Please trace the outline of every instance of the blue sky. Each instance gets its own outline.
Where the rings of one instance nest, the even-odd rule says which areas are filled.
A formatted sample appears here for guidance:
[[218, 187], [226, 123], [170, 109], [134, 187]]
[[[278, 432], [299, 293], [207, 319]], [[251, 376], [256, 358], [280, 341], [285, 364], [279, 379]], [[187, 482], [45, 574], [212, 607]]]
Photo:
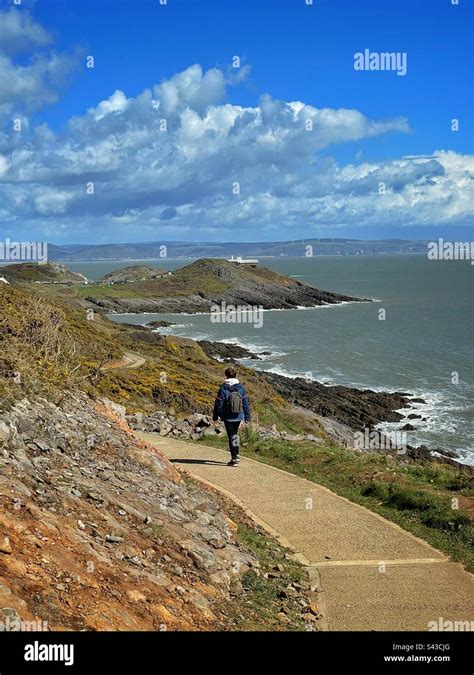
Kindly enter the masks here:
[[[23, 0], [20, 8], [0, 0], [0, 83], [7, 92], [0, 96], [0, 230], [4, 236], [33, 236], [57, 243], [175, 239], [194, 240], [270, 240], [308, 236], [400, 237], [472, 236], [474, 162], [473, 93], [473, 3], [462, 0], [455, 6], [448, 0], [315, 0], [311, 7], [303, 0], [172, 0], [162, 6], [158, 0]], [[374, 53], [405, 52], [408, 73], [354, 70], [354, 54], [368, 49]], [[21, 134], [10, 130], [14, 118], [24, 122]], [[157, 129], [160, 118], [170, 122], [165, 136]], [[94, 55], [94, 69], [85, 68], [85, 56]], [[241, 69], [230, 68], [234, 55], [241, 58]], [[459, 119], [459, 131], [451, 131], [451, 119]], [[92, 183], [95, 193], [87, 194], [84, 186]], [[303, 129], [309, 119], [314, 127]]]

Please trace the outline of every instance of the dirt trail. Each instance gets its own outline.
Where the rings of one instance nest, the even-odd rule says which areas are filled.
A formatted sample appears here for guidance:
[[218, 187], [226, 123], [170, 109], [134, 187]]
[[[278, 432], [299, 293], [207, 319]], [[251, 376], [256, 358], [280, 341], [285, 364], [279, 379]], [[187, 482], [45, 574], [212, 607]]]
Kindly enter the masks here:
[[126, 352], [122, 359], [113, 360], [108, 362], [102, 366], [101, 370], [108, 370], [124, 368], [132, 369], [137, 368], [146, 363], [147, 359], [144, 357], [138, 354], [130, 352]]

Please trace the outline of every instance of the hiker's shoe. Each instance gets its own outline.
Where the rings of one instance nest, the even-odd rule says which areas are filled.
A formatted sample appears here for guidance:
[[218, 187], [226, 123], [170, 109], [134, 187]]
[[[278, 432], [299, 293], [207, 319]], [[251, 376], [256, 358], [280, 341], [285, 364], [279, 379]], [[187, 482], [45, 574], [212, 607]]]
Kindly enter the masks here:
[[234, 462], [237, 464], [241, 463], [240, 462], [240, 458], [238, 455], [235, 459], [234, 457]]
[[238, 461], [234, 460], [236, 459], [232, 459], [228, 462], [227, 466], [236, 466], [238, 465]]

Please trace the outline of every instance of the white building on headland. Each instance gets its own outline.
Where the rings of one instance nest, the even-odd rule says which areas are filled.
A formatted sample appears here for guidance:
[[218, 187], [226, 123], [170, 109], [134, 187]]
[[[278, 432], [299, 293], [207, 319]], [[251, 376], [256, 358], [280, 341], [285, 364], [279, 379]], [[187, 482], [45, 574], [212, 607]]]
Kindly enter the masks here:
[[260, 263], [258, 259], [243, 259], [242, 256], [237, 256], [235, 259], [233, 255], [232, 255], [230, 259], [227, 260], [230, 262], [235, 262], [241, 264], [256, 264]]

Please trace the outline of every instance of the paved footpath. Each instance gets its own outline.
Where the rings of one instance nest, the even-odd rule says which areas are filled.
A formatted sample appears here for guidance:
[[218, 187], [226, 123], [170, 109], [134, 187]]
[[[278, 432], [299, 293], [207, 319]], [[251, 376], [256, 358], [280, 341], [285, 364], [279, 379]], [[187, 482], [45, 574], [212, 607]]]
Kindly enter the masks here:
[[236, 501], [261, 525], [294, 551], [299, 559], [308, 566], [311, 582], [324, 590], [318, 594], [318, 601], [324, 613], [328, 630], [428, 630], [430, 621], [474, 621], [473, 578], [460, 564], [450, 562], [446, 556], [428, 544], [378, 515], [333, 493], [324, 487], [263, 463], [243, 457], [238, 468], [227, 467], [228, 452], [206, 446], [180, 441], [150, 433], [138, 435], [156, 446], [179, 468], [210, 484]]

